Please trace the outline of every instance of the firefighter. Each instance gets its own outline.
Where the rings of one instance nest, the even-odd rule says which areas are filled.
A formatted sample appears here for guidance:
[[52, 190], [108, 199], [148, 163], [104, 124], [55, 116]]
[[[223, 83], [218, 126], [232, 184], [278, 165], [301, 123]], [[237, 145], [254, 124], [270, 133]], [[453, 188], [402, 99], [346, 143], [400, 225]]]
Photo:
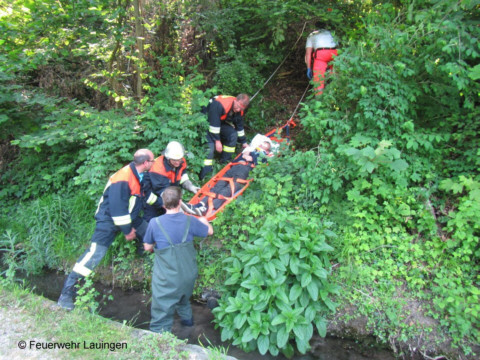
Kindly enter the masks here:
[[200, 174], [200, 180], [204, 179], [206, 175], [213, 171], [213, 160], [215, 151], [221, 154], [221, 163], [227, 163], [232, 159], [237, 141], [245, 148], [247, 145], [244, 129], [244, 112], [249, 104], [249, 96], [245, 94], [239, 94], [237, 97], [220, 95], [210, 99], [208, 106], [202, 110], [208, 115], [209, 127], [207, 134], [208, 153], [204, 161], [204, 166]]
[[194, 326], [190, 299], [198, 273], [195, 247], [193, 243], [194, 236], [203, 237], [213, 234], [213, 229], [204, 216], [198, 219], [180, 212], [182, 192], [179, 187], [171, 186], [164, 190], [161, 196], [163, 199], [167, 214], [155, 218], [149, 223], [144, 240], [145, 251], [155, 251], [154, 265], [152, 279], [152, 298], [150, 330], [154, 332], [171, 331], [174, 313], [178, 313], [183, 326]]
[[321, 22], [317, 22], [316, 25], [317, 30], [314, 31], [308, 36], [306, 44], [305, 61], [307, 68], [307, 76], [309, 80], [313, 80], [316, 84], [315, 90], [317, 95], [322, 94], [324, 87], [324, 75], [327, 69], [333, 65], [329, 65], [338, 54], [336, 47], [337, 45], [330, 31], [325, 29], [326, 25]]
[[183, 145], [176, 141], [171, 141], [168, 144], [162, 156], [158, 157], [155, 161], [149, 172], [145, 176], [145, 187], [146, 203], [144, 211], [144, 218], [147, 222], [154, 217], [159, 216], [165, 213], [161, 196], [162, 192], [169, 186], [180, 186], [193, 193], [197, 193], [200, 188], [193, 185], [186, 171], [187, 167], [187, 163], [184, 157], [185, 153]]
[[136, 238], [143, 239], [147, 228], [147, 224], [140, 215], [144, 200], [143, 189], [143, 181], [144, 172], [150, 169], [154, 161], [154, 154], [149, 149], [139, 149], [134, 155], [133, 161], [110, 177], [99, 203], [95, 216], [96, 222], [96, 227], [91, 239], [90, 246], [77, 261], [72, 271], [66, 279], [58, 301], [59, 306], [68, 310], [74, 310], [75, 285], [78, 280], [89, 275], [101, 261], [118, 233], [123, 232], [126, 240], [131, 241]]

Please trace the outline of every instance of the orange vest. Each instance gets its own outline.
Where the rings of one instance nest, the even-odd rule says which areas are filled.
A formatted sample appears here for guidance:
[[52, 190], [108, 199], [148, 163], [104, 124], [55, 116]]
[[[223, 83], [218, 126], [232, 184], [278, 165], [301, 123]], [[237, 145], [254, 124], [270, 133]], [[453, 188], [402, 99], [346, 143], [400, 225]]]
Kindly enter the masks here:
[[111, 184], [115, 184], [121, 182], [127, 182], [129, 187], [131, 196], [140, 196], [141, 192], [141, 186], [138, 180], [129, 164], [121, 169], [111, 176], [110, 181]]
[[165, 167], [164, 161], [169, 161], [162, 155], [156, 159], [153, 165], [149, 171], [156, 173], [168, 178], [172, 185], [178, 185], [181, 179], [183, 173], [187, 166], [187, 164], [184, 158], [182, 158], [182, 163], [177, 171], [172, 167], [173, 169], [168, 171]]
[[[233, 96], [219, 95], [215, 97], [215, 100], [219, 102], [222, 106], [225, 114], [220, 117], [222, 121], [226, 119], [228, 115], [228, 114], [232, 109], [234, 100], [237, 98]], [[243, 110], [242, 109], [241, 113], [242, 117], [244, 114]]]

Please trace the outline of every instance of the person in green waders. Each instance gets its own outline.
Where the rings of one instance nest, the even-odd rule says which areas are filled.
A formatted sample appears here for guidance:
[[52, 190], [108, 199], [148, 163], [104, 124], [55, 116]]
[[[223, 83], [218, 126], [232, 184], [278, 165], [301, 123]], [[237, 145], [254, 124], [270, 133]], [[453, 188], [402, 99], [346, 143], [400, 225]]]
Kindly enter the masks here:
[[161, 195], [167, 214], [151, 219], [144, 238], [144, 247], [145, 251], [155, 252], [154, 265], [152, 279], [152, 298], [150, 330], [154, 332], [170, 332], [173, 324], [173, 317], [176, 310], [183, 326], [193, 326], [193, 318], [190, 300], [198, 273], [196, 258], [196, 252], [193, 242], [194, 236], [203, 238], [213, 234], [213, 228], [205, 217], [197, 218], [187, 215], [180, 211], [182, 192], [181, 187], [169, 186]]

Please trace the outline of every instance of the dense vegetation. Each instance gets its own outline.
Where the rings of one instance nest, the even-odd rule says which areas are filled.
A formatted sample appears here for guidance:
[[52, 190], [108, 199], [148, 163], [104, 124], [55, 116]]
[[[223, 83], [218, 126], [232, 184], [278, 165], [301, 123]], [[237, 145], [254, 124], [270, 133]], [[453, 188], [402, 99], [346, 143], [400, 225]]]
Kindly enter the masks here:
[[[474, 356], [472, 345], [480, 343], [480, 221], [480, 112], [478, 108], [480, 88], [478, 5], [474, 0], [327, 1], [259, 0], [178, 1], [120, 0], [37, 1], [14, 0], [0, 6], [0, 155], [2, 212], [0, 237], [4, 267], [3, 278], [12, 279], [17, 268], [36, 273], [44, 268], [68, 270], [85, 245], [93, 227], [93, 208], [108, 176], [130, 160], [135, 149], [146, 146], [159, 155], [168, 141], [177, 139], [186, 145], [191, 173], [197, 174], [202, 164], [203, 139], [207, 124], [199, 109], [215, 93], [255, 93], [288, 54], [294, 65], [291, 81], [304, 77], [303, 45], [314, 20], [327, 20], [341, 42], [340, 52], [323, 96], [309, 95], [300, 110], [301, 130], [295, 134], [295, 150], [283, 149], [282, 156], [255, 170], [256, 180], [242, 198], [215, 221], [216, 239], [224, 243], [221, 251], [206, 247], [200, 251], [201, 286], [217, 286], [226, 281], [216, 319], [223, 337], [244, 348], [273, 353], [305, 352], [314, 329], [323, 336], [333, 312], [353, 305], [358, 311], [344, 314], [343, 321], [365, 314], [369, 327], [379, 340], [401, 354], [413, 338], [418, 345], [412, 350], [431, 355], [447, 341], [464, 356]], [[266, 86], [252, 104], [247, 115], [249, 133], [262, 132], [286, 120], [276, 116], [286, 105], [272, 101], [276, 88]], [[120, 238], [109, 254], [119, 261], [133, 255]], [[420, 304], [423, 314], [434, 320], [426, 324], [411, 316], [412, 304]]]

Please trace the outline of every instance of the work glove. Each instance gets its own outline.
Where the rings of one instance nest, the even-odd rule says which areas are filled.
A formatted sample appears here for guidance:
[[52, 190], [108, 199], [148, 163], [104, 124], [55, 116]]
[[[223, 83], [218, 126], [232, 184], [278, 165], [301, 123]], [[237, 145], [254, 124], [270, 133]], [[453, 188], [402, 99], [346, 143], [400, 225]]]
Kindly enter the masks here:
[[308, 68], [307, 71], [307, 77], [310, 81], [311, 80], [313, 76], [312, 69]]
[[193, 184], [190, 180], [186, 180], [182, 185], [183, 188], [193, 193], [197, 193], [200, 189], [199, 187], [193, 185]]

